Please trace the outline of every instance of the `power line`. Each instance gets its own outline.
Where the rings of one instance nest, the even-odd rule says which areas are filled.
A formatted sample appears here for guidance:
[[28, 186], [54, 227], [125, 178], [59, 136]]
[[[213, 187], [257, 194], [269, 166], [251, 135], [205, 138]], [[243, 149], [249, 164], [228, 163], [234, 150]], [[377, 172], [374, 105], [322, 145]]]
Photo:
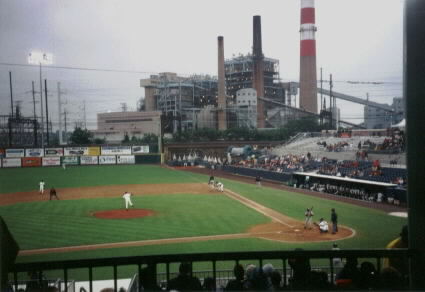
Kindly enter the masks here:
[[[109, 69], [99, 68], [79, 67], [65, 66], [61, 66], [43, 65], [43, 68], [58, 69], [74, 70], [87, 71], [109, 72], [120, 73], [124, 73], [145, 74], [158, 74], [158, 72], [139, 71], [135, 70], [125, 70]], [[27, 67], [31, 67], [35, 68], [36, 66], [35, 65], [27, 64], [10, 63], [0, 62], [0, 65], [8, 66]]]

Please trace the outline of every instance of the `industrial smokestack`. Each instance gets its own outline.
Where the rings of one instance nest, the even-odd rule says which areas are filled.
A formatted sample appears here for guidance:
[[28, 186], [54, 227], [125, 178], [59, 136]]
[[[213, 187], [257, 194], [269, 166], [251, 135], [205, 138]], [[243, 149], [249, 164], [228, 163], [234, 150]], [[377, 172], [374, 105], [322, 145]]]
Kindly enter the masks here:
[[314, 0], [301, 0], [301, 16], [300, 39], [300, 107], [310, 112], [317, 113], [318, 110], [317, 99], [316, 50], [315, 33], [317, 29], [315, 25], [315, 15]]
[[264, 104], [263, 100], [260, 100], [259, 97], [264, 97], [264, 58], [262, 50], [261, 24], [261, 16], [257, 15], [253, 17], [253, 87], [257, 92], [257, 128], [265, 128], [265, 121]]
[[226, 103], [225, 80], [225, 76], [224, 55], [224, 51], [223, 36], [218, 36], [218, 118], [218, 130], [227, 130], [226, 113]]

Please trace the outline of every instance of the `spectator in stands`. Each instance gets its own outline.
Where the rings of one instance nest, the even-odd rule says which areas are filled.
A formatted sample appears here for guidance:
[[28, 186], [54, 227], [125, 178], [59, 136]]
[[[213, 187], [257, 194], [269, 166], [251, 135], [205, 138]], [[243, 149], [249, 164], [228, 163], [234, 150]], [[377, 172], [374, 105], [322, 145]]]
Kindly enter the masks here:
[[214, 278], [210, 277], [206, 277], [204, 280], [203, 285], [203, 290], [206, 291], [216, 291], [216, 282]]
[[[406, 281], [409, 273], [409, 267], [408, 260], [404, 258], [396, 258], [392, 257], [394, 258], [385, 258], [383, 264], [384, 267], [391, 267], [397, 270], [402, 276]], [[387, 246], [387, 248], [391, 249], [400, 248], [408, 248], [408, 227], [406, 224], [402, 229], [399, 237], [390, 242]]]
[[375, 267], [372, 262], [366, 261], [360, 265], [360, 280], [358, 284], [358, 288], [362, 290], [374, 290], [379, 284], [379, 279], [377, 271]]
[[271, 282], [271, 286], [270, 290], [273, 291], [279, 291], [284, 290], [284, 287], [281, 286], [282, 278], [282, 277], [279, 271], [277, 270], [273, 270], [270, 277]]
[[272, 264], [270, 263], [266, 263], [268, 264], [263, 265], [263, 270], [264, 274], [266, 277], [268, 282], [268, 286], [270, 287], [272, 286], [271, 281], [271, 275], [274, 270], [274, 268]]
[[201, 290], [202, 288], [201, 282], [198, 278], [191, 275], [191, 264], [189, 263], [184, 263], [186, 262], [180, 264], [179, 269], [179, 275], [175, 278], [171, 279], [168, 283], [168, 285], [167, 290], [190, 291], [197, 290]]
[[403, 282], [403, 278], [400, 272], [396, 269], [392, 267], [386, 267], [381, 270], [380, 276], [379, 289], [384, 290], [402, 290], [404, 284]]
[[326, 271], [320, 270], [315, 270], [310, 272], [309, 289], [309, 290], [320, 291], [326, 291], [333, 290], [331, 285], [328, 280], [328, 275]]
[[337, 288], [350, 289], [356, 289], [359, 281], [360, 276], [360, 272], [357, 266], [358, 264], [357, 258], [353, 257], [348, 257], [344, 266], [342, 270], [337, 274], [336, 281]]
[[[289, 280], [289, 285], [290, 289], [295, 290], [308, 289], [310, 277], [311, 269], [310, 263], [309, 259], [303, 256], [299, 256], [301, 257], [296, 257], [288, 259], [288, 263], [292, 270], [292, 276]], [[303, 251], [303, 248], [296, 248], [295, 251]]]
[[244, 290], [252, 290], [252, 283], [254, 275], [254, 271], [256, 267], [256, 266], [252, 264], [248, 264], [246, 268], [245, 273]]
[[225, 290], [230, 291], [239, 291], [244, 290], [244, 276], [245, 272], [243, 266], [239, 264], [236, 264], [234, 267], [233, 271], [235, 278], [235, 279], [228, 281], [227, 286], [226, 284]]
[[251, 288], [252, 290], [261, 291], [265, 291], [269, 289], [270, 287], [270, 285], [266, 276], [262, 268], [263, 267], [256, 267], [253, 271], [251, 283]]
[[[334, 268], [334, 272], [337, 273], [342, 269], [344, 265], [341, 257], [336, 257], [332, 259], [332, 261]], [[337, 243], [333, 243], [332, 250], [340, 250]]]
[[155, 270], [152, 265], [141, 269], [140, 274], [141, 284], [143, 288], [144, 291], [159, 291], [162, 289], [157, 285], [156, 280]]

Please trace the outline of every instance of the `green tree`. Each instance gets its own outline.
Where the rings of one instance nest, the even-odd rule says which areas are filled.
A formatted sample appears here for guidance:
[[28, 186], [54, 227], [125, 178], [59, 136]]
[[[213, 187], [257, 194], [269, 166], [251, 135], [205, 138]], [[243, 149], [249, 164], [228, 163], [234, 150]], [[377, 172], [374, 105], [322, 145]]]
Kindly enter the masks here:
[[70, 140], [71, 144], [76, 144], [80, 145], [91, 144], [92, 142], [93, 135], [89, 130], [80, 128], [81, 127], [76, 127], [72, 133], [69, 140]]

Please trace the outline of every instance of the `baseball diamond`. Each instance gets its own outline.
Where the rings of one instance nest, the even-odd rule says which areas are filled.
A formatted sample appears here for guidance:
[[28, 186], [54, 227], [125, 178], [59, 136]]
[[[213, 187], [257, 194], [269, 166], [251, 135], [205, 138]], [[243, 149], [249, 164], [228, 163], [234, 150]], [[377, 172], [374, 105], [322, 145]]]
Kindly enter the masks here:
[[[18, 260], [26, 261], [27, 256], [87, 251], [106, 250], [110, 252], [118, 248], [137, 248], [149, 246], [166, 247], [169, 252], [175, 244], [175, 252], [182, 252], [189, 243], [191, 251], [197, 251], [197, 244], [203, 250], [203, 242], [228, 242], [225, 249], [230, 251], [248, 249], [266, 250], [275, 248], [290, 249], [295, 247], [312, 248], [329, 248], [335, 240], [341, 241], [340, 246], [353, 247], [382, 247], [395, 236], [407, 219], [387, 215], [385, 212], [269, 187], [266, 183], [261, 189], [254, 186], [255, 182], [243, 183], [216, 175], [225, 185], [224, 193], [208, 187], [208, 176], [200, 174], [155, 166], [144, 165], [140, 166], [111, 166], [69, 167], [65, 172], [61, 168], [39, 169], [48, 189], [53, 183], [61, 200], [49, 201], [48, 196], [39, 196], [37, 177], [29, 178], [35, 182], [31, 191], [26, 184], [21, 183], [23, 191], [17, 191], [20, 182], [27, 181], [31, 173], [27, 169], [1, 170], [0, 182], [4, 184], [5, 178], [17, 171], [21, 175], [8, 178], [14, 181], [14, 185], [2, 189], [0, 197], [0, 214], [8, 224], [21, 248]], [[325, 216], [329, 222], [331, 208], [336, 208], [340, 217], [338, 234], [321, 234], [317, 228], [304, 230], [303, 211], [312, 205], [318, 218]], [[122, 197], [124, 191], [132, 193], [134, 206], [126, 212]], [[238, 240], [251, 241], [245, 248]], [[83, 176], [91, 178], [91, 182], [86, 179], [79, 180]], [[99, 172], [103, 173], [103, 177], [95, 176]]]

